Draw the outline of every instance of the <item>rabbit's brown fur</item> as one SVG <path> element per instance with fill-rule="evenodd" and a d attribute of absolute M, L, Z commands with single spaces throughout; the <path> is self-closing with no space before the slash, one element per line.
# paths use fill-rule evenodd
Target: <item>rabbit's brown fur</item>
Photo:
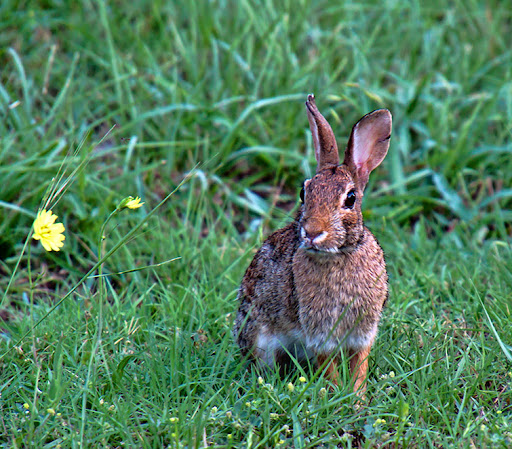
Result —
<path fill-rule="evenodd" d="M 316 357 L 318 367 L 326 366 L 326 373 L 332 382 L 338 384 L 338 349 L 348 352 L 355 391 L 362 392 L 365 388 L 369 352 L 376 336 L 382 308 L 388 296 L 387 274 L 383 253 L 375 238 L 363 224 L 361 202 L 369 174 L 384 158 L 388 149 L 391 130 L 391 116 L 388 110 L 378 110 L 365 116 L 354 126 L 345 154 L 345 161 L 340 166 L 336 141 L 328 123 L 316 107 L 313 96 L 309 96 L 306 103 L 318 164 L 316 176 L 304 183 L 305 200 L 294 222 L 270 235 L 256 254 L 245 274 L 238 295 L 240 304 L 233 331 L 243 354 L 268 365 L 284 362 L 289 352 L 300 359 Z"/>

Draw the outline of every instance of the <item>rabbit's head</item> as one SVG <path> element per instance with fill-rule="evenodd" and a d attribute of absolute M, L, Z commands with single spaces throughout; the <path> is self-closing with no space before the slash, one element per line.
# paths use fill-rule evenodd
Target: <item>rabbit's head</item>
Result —
<path fill-rule="evenodd" d="M 355 124 L 348 142 L 343 163 L 339 165 L 338 149 L 334 135 L 328 122 L 317 109 L 313 95 L 309 95 L 306 103 L 308 118 L 313 138 L 317 163 L 316 175 L 311 179 L 305 181 L 301 195 L 303 206 L 299 221 L 301 246 L 311 254 L 326 255 L 351 251 L 360 243 L 364 233 L 361 205 L 363 194 L 370 172 L 380 164 L 388 151 L 392 125 L 391 113 L 385 109 L 377 110 L 366 115 Z"/>

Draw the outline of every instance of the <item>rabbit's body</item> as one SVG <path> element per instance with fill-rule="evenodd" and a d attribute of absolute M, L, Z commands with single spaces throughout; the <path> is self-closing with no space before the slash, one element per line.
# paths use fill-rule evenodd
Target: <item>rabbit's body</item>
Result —
<path fill-rule="evenodd" d="M 244 354 L 255 347 L 258 357 L 270 365 L 276 357 L 275 351 L 283 351 L 283 347 L 294 354 L 294 346 L 308 351 L 298 355 L 309 356 L 321 352 L 330 353 L 338 348 L 357 351 L 371 344 L 375 337 L 382 307 L 387 297 L 387 274 L 382 269 L 384 263 L 383 252 L 371 232 L 365 227 L 362 241 L 367 242 L 349 253 L 341 253 L 334 257 L 328 257 L 311 255 L 296 245 L 289 245 L 290 241 L 298 241 L 298 223 L 293 223 L 272 234 L 263 244 L 247 270 L 240 289 L 238 299 L 243 301 L 236 320 L 234 332 Z M 382 302 L 374 304 L 372 300 L 377 289 Z M 377 261 L 369 264 L 368 260 Z"/>
<path fill-rule="evenodd" d="M 382 308 L 388 296 L 387 276 L 383 253 L 373 234 L 364 226 L 360 209 L 362 194 L 370 172 L 386 155 L 391 127 L 389 111 L 380 110 L 368 115 L 355 125 L 347 149 L 344 164 L 338 166 L 336 143 L 329 125 L 317 110 L 312 95 L 307 103 L 318 163 L 317 175 L 304 183 L 305 200 L 294 222 L 275 232 L 264 242 L 245 273 L 238 295 L 240 306 L 235 322 L 234 333 L 243 354 L 250 354 L 253 360 L 269 365 L 283 363 L 288 357 L 287 351 L 299 359 L 316 357 L 319 366 L 332 356 L 327 369 L 328 376 L 337 383 L 336 351 L 343 349 L 350 355 L 355 389 L 359 389 L 366 379 L 367 357 L 376 336 Z M 370 139 L 369 149 L 363 144 Z"/>

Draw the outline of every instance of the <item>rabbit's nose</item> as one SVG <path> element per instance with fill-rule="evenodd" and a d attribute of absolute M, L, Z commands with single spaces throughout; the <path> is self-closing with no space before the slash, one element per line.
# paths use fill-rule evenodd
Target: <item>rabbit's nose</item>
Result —
<path fill-rule="evenodd" d="M 314 230 L 310 231 L 305 230 L 305 236 L 310 242 L 314 244 L 318 244 L 322 242 L 327 236 L 327 232 L 318 230 Z"/>
<path fill-rule="evenodd" d="M 302 224 L 302 236 L 309 244 L 313 245 L 317 245 L 326 239 L 328 234 L 325 230 L 327 225 L 321 220 L 315 217 L 312 217 L 305 220 Z"/>
<path fill-rule="evenodd" d="M 312 241 L 322 233 L 322 231 L 316 230 L 309 230 L 309 231 L 305 229 L 305 234 L 306 238 Z"/>

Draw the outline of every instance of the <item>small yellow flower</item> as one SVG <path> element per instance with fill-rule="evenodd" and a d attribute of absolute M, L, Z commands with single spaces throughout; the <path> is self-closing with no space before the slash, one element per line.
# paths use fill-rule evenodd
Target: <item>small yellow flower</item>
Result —
<path fill-rule="evenodd" d="M 258 380 L 258 384 L 262 385 L 264 383 L 264 379 L 262 377 L 258 377 L 257 382 Z"/>
<path fill-rule="evenodd" d="M 48 408 L 47 411 L 48 414 L 52 415 L 52 416 L 56 414 L 55 410 L 52 408 Z"/>
<path fill-rule="evenodd" d="M 381 419 L 379 418 L 377 419 L 376 419 L 373 425 L 373 427 L 377 427 L 378 426 L 381 424 L 386 424 L 386 420 L 385 419 Z"/>
<path fill-rule="evenodd" d="M 287 384 L 287 389 L 291 392 L 293 392 L 295 388 L 295 385 L 294 387 L 293 382 L 292 384 L 291 382 Z"/>
<path fill-rule="evenodd" d="M 302 377 L 299 377 L 299 380 L 301 383 L 305 383 L 307 380 L 304 376 L 300 376 Z"/>
<path fill-rule="evenodd" d="M 179 420 L 179 418 L 175 417 L 170 417 L 169 420 L 171 423 L 177 423 Z"/>
<path fill-rule="evenodd" d="M 140 197 L 136 197 L 136 198 L 129 201 L 125 206 L 131 209 L 136 209 L 140 207 L 145 203 L 143 201 L 141 204 L 140 200 L 141 201 Z"/>
<path fill-rule="evenodd" d="M 58 217 L 51 212 L 53 211 L 39 210 L 33 225 L 34 231 L 33 239 L 40 241 L 46 251 L 59 251 L 62 246 L 65 239 L 64 233 L 65 229 L 63 223 L 54 223 Z"/>
<path fill-rule="evenodd" d="M 30 407 L 31 406 L 27 403 L 24 403 L 23 406 L 27 411 Z"/>
<path fill-rule="evenodd" d="M 132 196 L 128 196 L 121 201 L 118 206 L 118 209 L 121 210 L 125 208 L 134 209 L 140 208 L 143 204 L 146 204 L 143 202 L 139 202 L 141 201 L 140 197 L 133 198 Z"/>

